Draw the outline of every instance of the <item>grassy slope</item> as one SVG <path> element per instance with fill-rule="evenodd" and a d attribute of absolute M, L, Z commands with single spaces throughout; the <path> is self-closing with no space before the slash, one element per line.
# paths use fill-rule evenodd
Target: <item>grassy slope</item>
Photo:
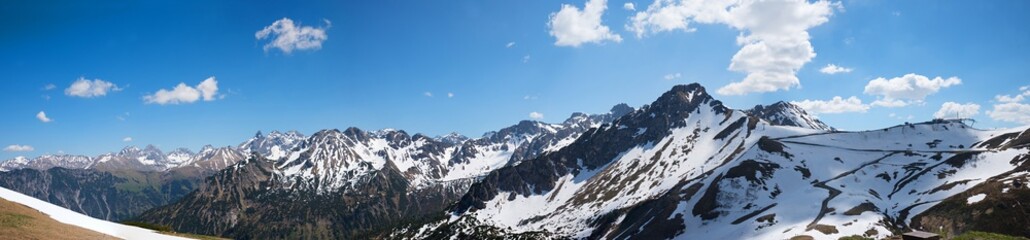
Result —
<path fill-rule="evenodd" d="M 55 240 L 70 239 L 117 239 L 113 237 L 79 227 L 61 223 L 38 211 L 20 204 L 0 199 L 0 235 L 4 239 L 10 239 L 14 240 L 23 239 L 51 239 Z"/>

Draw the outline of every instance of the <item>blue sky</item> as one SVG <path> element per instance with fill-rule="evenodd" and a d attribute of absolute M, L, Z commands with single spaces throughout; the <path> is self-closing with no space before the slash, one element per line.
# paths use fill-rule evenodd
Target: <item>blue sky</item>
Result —
<path fill-rule="evenodd" d="M 875 129 L 910 121 L 930 120 L 949 101 L 946 116 L 972 116 L 982 128 L 1012 127 L 1030 124 L 1027 84 L 1030 65 L 1029 1 L 876 1 L 739 3 L 713 8 L 750 10 L 745 16 L 697 13 L 679 2 L 651 6 L 654 1 L 488 1 L 458 0 L 454 1 L 282 2 L 258 5 L 251 2 L 177 1 L 173 3 L 142 1 L 41 3 L 37 1 L 0 4 L 0 67 L 3 86 L 0 90 L 0 147 L 7 146 L 0 159 L 60 152 L 93 155 L 132 145 L 153 144 L 163 148 L 236 145 L 260 130 L 298 130 L 306 134 L 325 128 L 400 129 L 434 135 L 457 132 L 474 137 L 540 114 L 545 122 L 560 122 L 574 112 L 601 113 L 618 103 L 645 105 L 675 84 L 699 82 L 726 104 L 739 109 L 782 100 L 799 102 L 833 127 L 851 130 Z M 284 40 L 278 48 L 274 39 L 296 32 L 271 33 L 261 40 L 255 35 L 284 18 L 292 21 L 296 30 L 307 29 L 308 45 Z M 733 57 L 744 49 L 772 42 L 794 50 L 811 45 L 811 52 L 773 51 L 769 55 Z M 787 18 L 770 11 L 789 7 L 809 15 Z M 718 91 L 729 84 L 744 81 L 751 75 L 763 75 L 733 91 Z M 658 21 L 663 9 L 684 9 L 669 22 Z M 849 70 L 831 75 L 820 71 L 830 63 Z M 783 64 L 739 67 L 771 58 Z M 78 79 L 90 81 L 87 89 L 71 88 Z M 218 90 L 197 85 L 210 78 Z M 184 83 L 183 95 L 170 94 L 179 83 Z M 860 101 L 830 101 L 835 97 Z"/>

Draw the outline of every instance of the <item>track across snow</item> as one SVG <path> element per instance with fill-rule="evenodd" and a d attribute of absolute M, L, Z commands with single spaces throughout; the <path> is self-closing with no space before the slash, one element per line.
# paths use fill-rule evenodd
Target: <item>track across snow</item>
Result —
<path fill-rule="evenodd" d="M 119 238 L 128 239 L 143 239 L 152 240 L 175 239 L 188 239 L 184 238 L 160 234 L 147 229 L 119 224 L 98 219 L 87 216 L 17 192 L 4 188 L 0 187 L 0 197 L 9 201 L 21 204 L 37 210 L 60 222 L 84 228 Z"/>

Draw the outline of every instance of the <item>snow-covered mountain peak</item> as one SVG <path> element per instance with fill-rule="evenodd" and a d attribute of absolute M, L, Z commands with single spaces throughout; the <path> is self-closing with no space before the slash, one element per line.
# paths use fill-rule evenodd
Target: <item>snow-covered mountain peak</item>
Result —
<path fill-rule="evenodd" d="M 792 126 L 820 130 L 830 131 L 834 129 L 821 121 L 797 105 L 784 101 L 780 101 L 769 105 L 757 105 L 753 108 L 745 111 L 749 114 L 762 119 L 774 125 L 787 126 Z"/>

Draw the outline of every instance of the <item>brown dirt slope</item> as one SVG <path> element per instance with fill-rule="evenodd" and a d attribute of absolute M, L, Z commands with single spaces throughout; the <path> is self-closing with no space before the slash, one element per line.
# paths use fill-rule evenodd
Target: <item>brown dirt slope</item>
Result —
<path fill-rule="evenodd" d="M 118 239 L 113 237 L 72 225 L 61 223 L 36 210 L 20 204 L 8 201 L 4 199 L 0 199 L 0 234 L 0 238 L 12 240 L 46 239 L 46 240 L 83 239 Z"/>

